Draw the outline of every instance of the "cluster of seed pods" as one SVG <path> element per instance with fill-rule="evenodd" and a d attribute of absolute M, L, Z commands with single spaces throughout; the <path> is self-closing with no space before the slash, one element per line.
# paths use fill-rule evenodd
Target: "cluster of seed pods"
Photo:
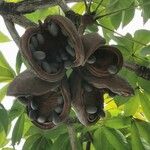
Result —
<path fill-rule="evenodd" d="M 28 63 L 29 68 L 15 78 L 8 88 L 8 95 L 16 96 L 22 102 L 26 105 L 27 115 L 36 126 L 43 129 L 50 129 L 67 120 L 72 105 L 77 116 L 80 122 L 85 125 L 90 125 L 96 123 L 100 118 L 105 116 L 104 110 L 104 100 L 103 96 L 106 91 L 113 95 L 130 96 L 134 93 L 132 87 L 122 78 L 116 75 L 122 67 L 123 61 L 122 55 L 118 49 L 114 47 L 106 45 L 106 40 L 96 33 L 84 35 L 79 35 L 75 26 L 68 18 L 58 15 L 54 15 L 46 18 L 44 23 L 40 23 L 38 27 L 32 27 L 28 28 L 23 36 L 22 36 L 20 44 L 22 55 Z M 73 71 L 69 77 L 66 77 L 66 71 L 72 67 Z"/>

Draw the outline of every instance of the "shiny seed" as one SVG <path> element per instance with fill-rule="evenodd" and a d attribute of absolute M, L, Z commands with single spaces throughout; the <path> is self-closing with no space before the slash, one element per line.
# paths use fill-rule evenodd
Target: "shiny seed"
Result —
<path fill-rule="evenodd" d="M 58 35 L 58 30 L 59 32 L 58 26 L 54 23 L 52 21 L 51 25 L 48 25 L 48 29 L 49 33 L 55 37 Z"/>
<path fill-rule="evenodd" d="M 33 54 L 34 58 L 38 59 L 36 60 L 41 60 L 45 59 L 46 55 L 43 51 L 35 51 Z"/>
<path fill-rule="evenodd" d="M 73 48 L 69 45 L 66 46 L 66 50 L 73 58 L 75 56 L 75 52 Z"/>
<path fill-rule="evenodd" d="M 53 112 L 53 116 L 52 119 L 53 117 L 52 122 L 56 125 L 58 125 L 61 121 L 58 115 L 54 110 Z"/>
<path fill-rule="evenodd" d="M 73 48 L 74 46 L 73 42 L 69 39 L 68 40 L 68 44 L 71 45 L 69 46 Z"/>
<path fill-rule="evenodd" d="M 57 63 L 52 63 L 51 65 L 52 73 L 56 73 L 57 72 L 59 68 L 59 64 Z"/>
<path fill-rule="evenodd" d="M 39 116 L 37 119 L 38 122 L 41 123 L 45 123 L 46 119 L 44 116 Z"/>
<path fill-rule="evenodd" d="M 118 71 L 117 67 L 113 65 L 111 65 L 110 67 L 109 65 L 108 72 L 111 74 L 116 74 Z"/>
<path fill-rule="evenodd" d="M 63 107 L 58 106 L 54 109 L 55 111 L 55 112 L 59 114 L 63 111 Z"/>
<path fill-rule="evenodd" d="M 49 121 L 47 122 L 52 122 L 52 114 L 50 114 L 47 120 Z"/>
<path fill-rule="evenodd" d="M 34 46 L 36 49 L 39 45 L 38 40 L 37 40 L 35 36 L 34 36 L 32 37 L 31 38 L 31 42 Z"/>
<path fill-rule="evenodd" d="M 36 50 L 33 45 L 33 44 L 30 43 L 29 46 L 29 50 L 30 48 L 31 52 L 35 52 Z"/>
<path fill-rule="evenodd" d="M 61 30 L 61 31 L 64 36 L 68 36 L 66 31 L 65 30 Z"/>
<path fill-rule="evenodd" d="M 52 70 L 51 65 L 46 62 L 42 62 L 42 67 L 46 72 L 51 73 L 52 73 Z"/>
<path fill-rule="evenodd" d="M 58 97 L 57 100 L 58 104 L 60 104 L 60 105 L 64 103 L 63 98 L 62 96 Z"/>
<path fill-rule="evenodd" d="M 87 63 L 92 64 L 96 62 L 96 57 L 95 56 L 91 56 L 87 61 Z"/>
<path fill-rule="evenodd" d="M 95 114 L 97 111 L 97 107 L 95 106 L 87 106 L 86 108 L 86 112 L 90 114 Z"/>
<path fill-rule="evenodd" d="M 56 61 L 58 62 L 62 62 L 62 60 L 60 56 L 56 55 Z"/>
<path fill-rule="evenodd" d="M 94 120 L 95 119 L 95 115 L 94 114 L 90 114 L 89 117 L 90 120 Z"/>
<path fill-rule="evenodd" d="M 36 120 L 37 116 L 37 111 L 33 110 L 32 109 L 29 113 L 29 118 L 32 120 Z"/>
<path fill-rule="evenodd" d="M 64 51 L 60 52 L 60 55 L 61 59 L 65 61 L 68 60 L 68 54 L 67 56 L 66 52 L 62 52 Z"/>
<path fill-rule="evenodd" d="M 41 43 L 41 45 L 44 44 L 44 40 L 45 42 L 44 38 L 42 34 L 37 34 L 37 39 L 40 45 Z"/>
<path fill-rule="evenodd" d="M 70 61 L 66 61 L 65 63 L 64 61 L 64 67 L 67 69 L 71 68 L 72 64 Z"/>
<path fill-rule="evenodd" d="M 85 90 L 88 92 L 91 92 L 93 90 L 92 86 L 91 86 L 88 84 L 84 83 L 84 85 L 83 85 Z"/>
<path fill-rule="evenodd" d="M 32 100 L 30 106 L 31 104 L 31 108 L 34 110 L 38 109 L 38 105 L 37 102 L 36 102 Z"/>

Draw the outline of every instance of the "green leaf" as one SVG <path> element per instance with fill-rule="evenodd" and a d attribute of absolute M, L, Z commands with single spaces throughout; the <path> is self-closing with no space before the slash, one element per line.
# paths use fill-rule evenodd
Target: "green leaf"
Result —
<path fill-rule="evenodd" d="M 134 6 L 134 1 L 131 6 L 132 7 L 133 7 L 134 8 L 126 10 L 122 12 L 122 27 L 124 27 L 130 23 L 134 16 L 135 12 L 135 11 L 134 7 L 132 6 Z"/>
<path fill-rule="evenodd" d="M 147 46 L 143 48 L 142 48 L 140 52 L 142 56 L 145 56 L 150 55 L 150 45 Z"/>
<path fill-rule="evenodd" d="M 145 139 L 149 144 L 150 142 L 150 134 L 149 136 L 150 130 L 150 123 L 148 122 L 147 122 L 140 120 L 136 120 L 136 122 L 135 122 L 139 132 L 140 136 Z"/>
<path fill-rule="evenodd" d="M 14 127 L 11 140 L 12 140 L 12 145 L 14 146 L 16 143 L 19 144 L 23 134 L 24 126 L 24 121 L 25 119 L 24 114 L 21 114 L 16 123 Z"/>
<path fill-rule="evenodd" d="M 6 135 L 7 134 L 9 122 L 7 110 L 4 108 L 2 104 L 0 104 L 0 123 L 5 131 Z"/>
<path fill-rule="evenodd" d="M 22 59 L 22 57 L 20 51 L 18 51 L 16 59 L 16 71 L 18 75 L 20 72 L 21 67 L 23 62 Z"/>
<path fill-rule="evenodd" d="M 131 127 L 131 133 L 132 141 L 131 139 L 132 145 L 132 150 L 145 150 L 141 140 L 140 137 L 138 130 L 134 121 L 133 120 Z"/>
<path fill-rule="evenodd" d="M 117 116 L 119 117 L 115 117 L 108 119 L 104 120 L 104 125 L 108 127 L 115 128 L 113 129 L 118 129 L 127 128 L 129 125 L 130 127 L 131 119 L 130 117 L 125 117 Z"/>
<path fill-rule="evenodd" d="M 11 41 L 10 40 L 7 36 L 0 31 L 0 43 L 7 42 Z"/>
<path fill-rule="evenodd" d="M 75 4 L 70 8 L 75 12 L 77 12 L 77 13 L 82 15 L 85 10 L 85 6 L 83 2 L 79 2 Z"/>
<path fill-rule="evenodd" d="M 70 150 L 71 149 L 70 142 L 68 134 L 62 134 L 64 135 L 60 135 L 55 141 L 53 145 L 53 148 L 51 149 L 55 150 L 59 150 L 57 149 L 62 150 Z"/>
<path fill-rule="evenodd" d="M 125 102 L 124 109 L 124 115 L 127 116 L 131 116 L 132 115 L 133 116 L 137 111 L 139 107 L 139 96 L 137 92 L 135 95 L 136 96 L 131 97 L 129 101 L 126 103 Z"/>
<path fill-rule="evenodd" d="M 20 102 L 16 99 L 13 104 L 11 108 L 8 113 L 9 113 L 9 117 L 10 121 L 11 121 L 24 112 L 25 108 Z"/>
<path fill-rule="evenodd" d="M 144 44 L 148 44 L 150 41 L 150 37 L 149 39 L 150 35 L 150 31 L 149 30 L 141 29 L 142 30 L 137 30 L 134 35 L 134 39 Z M 140 44 L 135 42 L 134 45 L 133 51 L 134 50 L 136 52 L 140 50 L 140 49 L 144 46 Z"/>
<path fill-rule="evenodd" d="M 104 133 L 103 132 L 103 128 L 101 127 L 99 128 L 94 132 L 93 139 L 93 144 L 95 148 L 95 150 L 101 149 L 108 150 L 113 150 L 114 149 L 110 143 L 108 141 Z"/>
<path fill-rule="evenodd" d="M 2 148 L 6 145 L 8 144 L 9 140 L 7 139 L 7 135 L 3 129 L 3 128 L 0 123 L 0 148 Z"/>
<path fill-rule="evenodd" d="M 140 100 L 140 104 L 141 102 L 142 109 L 147 119 L 150 121 L 150 111 L 149 113 L 150 109 L 150 97 L 147 97 L 146 92 L 144 93 L 140 93 L 139 91 Z"/>
<path fill-rule="evenodd" d="M 127 144 L 127 142 L 125 137 L 119 130 L 111 129 L 113 128 L 104 127 L 104 133 L 107 139 L 112 146 L 117 150 L 127 150 L 128 149 Z"/>
<path fill-rule="evenodd" d="M 0 100 L 1 102 L 4 98 L 6 94 L 7 90 L 9 84 L 6 84 L 5 86 L 0 89 Z"/>

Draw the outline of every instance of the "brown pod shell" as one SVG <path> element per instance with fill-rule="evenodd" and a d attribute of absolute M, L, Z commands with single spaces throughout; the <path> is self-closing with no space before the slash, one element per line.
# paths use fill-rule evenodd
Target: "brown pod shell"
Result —
<path fill-rule="evenodd" d="M 66 79 L 63 79 L 61 82 L 61 84 L 58 92 L 54 93 L 56 92 L 50 92 L 44 95 L 42 95 L 38 97 L 37 97 L 34 99 L 40 102 L 40 108 L 39 113 L 43 115 L 47 115 L 49 111 L 49 110 L 53 110 L 57 105 L 57 100 L 58 96 L 62 96 L 64 100 L 63 109 L 61 113 L 60 115 L 59 113 L 60 123 L 64 122 L 68 118 L 71 107 L 71 103 L 70 92 Z M 45 130 L 50 129 L 57 126 L 58 125 L 56 125 L 52 122 L 38 123 L 40 122 L 33 120 L 35 121 L 32 121 L 33 124 L 40 128 Z M 28 106 L 27 109 L 29 108 Z M 28 113 L 28 110 L 27 111 Z"/>
<path fill-rule="evenodd" d="M 84 57 L 84 53 L 82 41 L 76 29 L 76 28 L 70 20 L 65 17 L 58 15 L 54 15 L 46 18 L 43 24 L 41 22 L 39 26 L 40 27 L 32 27 L 26 30 L 25 34 L 21 37 L 20 47 L 23 55 L 33 70 L 34 70 L 38 77 L 42 79 L 50 82 L 54 82 L 62 79 L 65 74 L 65 70 L 62 62 L 60 66 L 58 71 L 54 73 L 49 73 L 45 71 L 33 57 L 33 55 L 29 47 L 30 46 L 30 42 L 32 37 L 38 34 L 42 34 L 44 36 L 45 44 L 44 44 L 37 50 L 43 51 L 46 53 L 46 57 L 48 57 L 51 55 L 53 55 L 53 59 L 56 57 L 54 55 L 58 56 L 58 52 L 66 43 L 68 38 L 70 40 L 72 45 L 75 52 L 75 58 L 73 58 L 71 67 L 74 67 L 79 66 L 83 63 Z M 48 26 L 51 23 L 55 23 L 58 28 L 58 36 L 56 37 L 54 37 L 49 33 Z M 63 35 L 62 32 L 63 31 L 66 35 Z M 50 62 L 52 59 L 50 58 L 49 58 Z M 52 51 L 51 49 L 52 47 Z"/>
<path fill-rule="evenodd" d="M 90 92 L 85 91 L 82 84 L 83 83 L 83 79 L 79 75 L 77 72 L 73 72 L 71 75 L 70 80 L 71 89 L 72 99 L 72 105 L 79 120 L 83 125 L 88 126 L 96 123 L 100 118 L 104 116 L 103 106 L 104 102 L 103 96 L 103 92 L 99 92 L 101 91 L 93 87 L 93 90 Z M 92 106 L 97 108 L 97 112 L 93 114 L 86 113 L 88 112 L 86 110 L 88 106 Z M 92 116 L 92 118 L 91 119 L 91 114 Z"/>
<path fill-rule="evenodd" d="M 87 34 L 82 36 L 82 40 L 84 48 L 85 56 L 84 64 L 85 64 L 87 60 L 99 47 L 104 45 L 106 44 L 106 40 L 97 33 L 89 33 L 91 34 Z"/>
<path fill-rule="evenodd" d="M 123 96 L 127 97 L 125 96 L 130 96 L 134 95 L 134 91 L 132 87 L 126 80 L 121 77 L 117 75 L 113 75 L 109 76 L 99 77 L 95 76 L 85 69 L 83 69 L 83 68 L 79 70 L 81 75 L 87 82 L 91 84 L 95 87 L 99 89 L 108 89 L 114 93 L 117 93 L 115 94 Z"/>
<path fill-rule="evenodd" d="M 56 107 L 60 103 L 56 100 L 61 96 L 63 99 L 63 108 L 61 113 L 59 114 L 60 122 L 63 122 L 68 117 L 71 106 L 70 90 L 68 85 L 66 77 L 64 77 L 62 81 L 51 83 L 52 82 L 47 82 L 39 78 L 30 70 L 26 70 L 15 78 L 13 82 L 11 83 L 10 84 L 8 88 L 7 95 L 14 96 L 18 98 L 22 103 L 26 105 L 27 111 L 28 116 L 29 114 L 29 108 L 31 111 L 31 101 L 38 102 L 39 107 L 40 105 L 38 112 L 39 113 L 46 116 L 47 118 L 48 113 Z M 40 123 L 35 120 L 31 122 L 33 122 L 37 127 L 44 129 L 50 129 L 55 126 L 57 126 L 52 122 L 50 122 Z M 59 91 L 54 91 L 56 89 Z"/>
<path fill-rule="evenodd" d="M 17 97 L 33 95 L 36 96 L 42 95 L 49 92 L 52 89 L 59 86 L 60 82 L 50 83 L 40 79 L 30 70 L 27 70 L 23 72 L 16 77 L 10 84 L 7 91 L 7 95 L 11 96 L 15 96 Z"/>
<path fill-rule="evenodd" d="M 101 46 L 90 55 L 92 55 L 96 57 L 96 62 L 94 64 L 90 64 L 86 63 L 86 67 L 89 72 L 95 76 L 99 77 L 104 76 L 108 76 L 110 75 L 110 71 L 109 73 L 108 68 L 111 66 L 115 66 L 117 70 L 116 70 L 114 74 L 117 74 L 122 67 L 123 65 L 123 57 L 120 51 L 116 48 L 112 46 L 110 46 L 104 45 L 106 46 Z"/>

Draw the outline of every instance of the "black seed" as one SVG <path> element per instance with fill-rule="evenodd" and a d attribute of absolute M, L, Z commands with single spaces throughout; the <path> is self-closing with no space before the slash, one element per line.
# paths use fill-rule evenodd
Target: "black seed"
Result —
<path fill-rule="evenodd" d="M 32 109 L 34 110 L 38 109 L 38 106 L 37 102 L 32 100 L 30 104 Z"/>
<path fill-rule="evenodd" d="M 48 25 L 48 30 L 51 35 L 55 37 L 58 35 L 59 28 L 58 27 L 55 23 L 52 22 L 51 25 Z"/>
<path fill-rule="evenodd" d="M 71 68 L 72 64 L 71 61 L 67 61 L 65 62 L 64 63 L 64 67 L 67 69 Z"/>
<path fill-rule="evenodd" d="M 59 114 L 63 111 L 63 107 L 59 106 L 58 106 L 54 109 L 55 111 L 55 112 Z"/>
<path fill-rule="evenodd" d="M 90 114 L 89 117 L 90 120 L 94 120 L 95 119 L 95 115 L 94 114 Z"/>
<path fill-rule="evenodd" d="M 54 110 L 53 112 L 53 116 L 52 119 L 53 117 L 52 122 L 56 125 L 58 125 L 61 121 L 58 115 Z"/>
<path fill-rule="evenodd" d="M 73 48 L 69 45 L 67 45 L 66 48 L 66 50 L 68 53 L 69 54 L 73 57 L 75 57 L 75 52 Z"/>
<path fill-rule="evenodd" d="M 38 60 L 42 60 L 45 59 L 46 55 L 43 51 L 35 51 L 33 54 L 34 58 Z"/>
<path fill-rule="evenodd" d="M 68 56 L 67 53 L 62 50 L 61 52 L 60 50 L 60 55 L 61 59 L 65 61 L 68 60 Z"/>
<path fill-rule="evenodd" d="M 74 46 L 73 42 L 70 40 L 70 37 L 68 40 L 68 44 L 71 45 L 69 46 L 73 48 Z"/>
<path fill-rule="evenodd" d="M 51 65 L 46 62 L 42 62 L 42 67 L 46 72 L 51 73 L 52 73 L 52 69 Z"/>
<path fill-rule="evenodd" d="M 59 103 L 60 105 L 64 103 L 63 97 L 61 96 L 57 98 L 58 105 Z"/>
<path fill-rule="evenodd" d="M 40 45 L 41 43 L 41 45 L 44 44 L 45 41 L 43 35 L 41 34 L 37 34 L 37 39 Z"/>
<path fill-rule="evenodd" d="M 111 74 L 116 74 L 118 71 L 117 67 L 113 65 L 112 65 L 108 67 L 108 72 Z"/>
<path fill-rule="evenodd" d="M 84 82 L 83 87 L 87 92 L 91 92 L 93 89 L 93 87 L 86 83 L 85 84 Z"/>
<path fill-rule="evenodd" d="M 49 121 L 47 122 L 52 122 L 52 114 L 50 114 L 47 120 Z"/>
<path fill-rule="evenodd" d="M 37 122 L 41 123 L 45 123 L 46 122 L 46 118 L 44 116 L 40 116 L 37 118 Z"/>
<path fill-rule="evenodd" d="M 62 60 L 60 56 L 56 55 L 56 61 L 58 62 L 62 62 Z"/>
<path fill-rule="evenodd" d="M 95 106 L 87 106 L 86 108 L 86 112 L 90 114 L 95 114 L 97 111 L 97 107 Z"/>
<path fill-rule="evenodd" d="M 35 52 L 36 50 L 34 47 L 34 45 L 30 43 L 29 46 L 29 50 L 30 48 L 31 52 Z"/>
<path fill-rule="evenodd" d="M 91 56 L 87 61 L 87 63 L 92 64 L 96 62 L 96 57 L 95 56 Z"/>
<path fill-rule="evenodd" d="M 65 37 L 68 36 L 66 31 L 62 30 L 61 31 L 62 33 Z"/>
<path fill-rule="evenodd" d="M 37 116 L 37 111 L 33 110 L 32 109 L 29 113 L 29 118 L 32 120 L 36 120 Z"/>
<path fill-rule="evenodd" d="M 31 36 L 31 44 L 33 44 L 36 49 L 39 45 L 38 41 L 34 35 L 32 38 Z"/>
<path fill-rule="evenodd" d="M 59 68 L 59 64 L 57 63 L 51 63 L 51 65 L 52 73 L 56 73 L 57 72 Z"/>

